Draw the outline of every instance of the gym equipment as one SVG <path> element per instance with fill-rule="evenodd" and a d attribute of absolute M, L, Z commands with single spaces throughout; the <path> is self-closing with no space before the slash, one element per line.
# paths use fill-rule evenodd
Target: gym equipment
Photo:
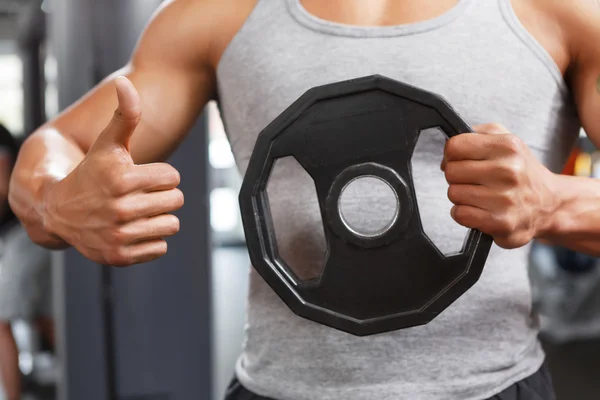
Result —
<path fill-rule="evenodd" d="M 419 216 L 410 163 L 413 150 L 421 131 L 431 128 L 440 128 L 449 137 L 472 130 L 440 96 L 379 75 L 375 75 L 311 88 L 262 131 L 257 139 L 241 188 L 239 199 L 247 245 L 254 268 L 294 313 L 302 317 L 357 336 L 364 336 L 426 324 L 432 320 L 457 299 L 479 279 L 493 239 L 473 229 L 469 232 L 461 252 L 445 257 L 424 233 Z M 327 244 L 327 255 L 322 275 L 302 282 L 279 255 L 266 189 L 275 160 L 292 155 L 314 180 Z M 351 229 L 340 214 L 340 195 L 347 184 L 360 177 L 376 177 L 386 182 L 395 192 L 399 205 L 396 216 L 388 228 L 372 235 L 359 235 Z"/>

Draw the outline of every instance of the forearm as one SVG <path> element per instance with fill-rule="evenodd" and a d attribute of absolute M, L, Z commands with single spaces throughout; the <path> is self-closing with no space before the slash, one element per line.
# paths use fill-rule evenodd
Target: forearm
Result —
<path fill-rule="evenodd" d="M 544 227 L 538 238 L 559 246 L 563 246 L 581 252 L 600 257 L 600 179 L 560 175 L 556 175 L 554 183 L 554 192 L 556 196 L 556 202 L 552 212 L 548 217 Z"/>
<path fill-rule="evenodd" d="M 29 137 L 22 146 L 12 174 L 9 193 L 9 202 L 13 211 L 21 221 L 32 240 L 38 244 L 48 248 L 57 249 L 68 247 L 68 243 L 46 231 L 44 221 L 45 205 L 44 200 L 46 192 L 51 185 L 63 179 L 80 163 L 84 156 L 84 152 L 49 125 L 41 128 Z"/>

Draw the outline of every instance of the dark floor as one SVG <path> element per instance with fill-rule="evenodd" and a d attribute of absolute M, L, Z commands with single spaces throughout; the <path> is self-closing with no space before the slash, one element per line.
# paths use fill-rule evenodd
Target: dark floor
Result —
<path fill-rule="evenodd" d="M 29 387 L 24 389 L 23 394 L 21 400 L 56 400 L 56 392 L 55 388 L 51 387 Z"/>
<path fill-rule="evenodd" d="M 543 341 L 553 378 L 555 388 L 557 395 L 557 400 L 600 400 L 600 340 L 591 340 L 589 341 L 580 341 L 566 344 L 556 345 Z"/>

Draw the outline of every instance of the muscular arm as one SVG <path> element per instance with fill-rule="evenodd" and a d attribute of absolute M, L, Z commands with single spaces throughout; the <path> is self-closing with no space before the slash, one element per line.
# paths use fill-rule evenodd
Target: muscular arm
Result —
<path fill-rule="evenodd" d="M 600 5 L 597 0 L 579 0 L 571 2 L 553 2 L 558 4 L 557 9 L 568 37 L 572 61 L 568 77 L 575 98 L 582 123 L 591 141 L 600 149 Z M 600 179 L 565 176 L 557 176 L 555 191 L 557 198 L 556 209 L 546 231 L 540 236 L 554 243 L 594 255 L 600 256 Z"/>
<path fill-rule="evenodd" d="M 68 175 L 81 161 L 96 139 L 110 121 L 118 104 L 114 83 L 116 77 L 122 75 L 130 79 L 140 94 L 143 113 L 142 119 L 131 140 L 130 147 L 135 163 L 146 163 L 165 159 L 179 144 L 208 100 L 214 88 L 213 70 L 208 62 L 211 49 L 211 32 L 215 32 L 212 6 L 205 0 L 174 0 L 165 2 L 155 14 L 142 36 L 128 65 L 107 78 L 76 103 L 33 133 L 22 146 L 12 177 L 9 196 L 10 204 L 34 241 L 45 246 L 55 248 L 65 247 L 66 243 L 46 232 L 44 228 L 44 198 L 48 188 Z"/>

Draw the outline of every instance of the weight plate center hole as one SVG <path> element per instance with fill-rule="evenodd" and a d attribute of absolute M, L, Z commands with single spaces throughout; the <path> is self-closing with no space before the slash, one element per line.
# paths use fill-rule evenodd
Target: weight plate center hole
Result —
<path fill-rule="evenodd" d="M 398 195 L 391 185 L 385 180 L 379 177 L 371 175 L 364 175 L 355 178 L 348 182 L 341 191 L 338 201 L 338 212 L 345 227 L 353 234 L 359 237 L 370 239 L 380 237 L 389 231 L 397 221 L 401 207 Z"/>

